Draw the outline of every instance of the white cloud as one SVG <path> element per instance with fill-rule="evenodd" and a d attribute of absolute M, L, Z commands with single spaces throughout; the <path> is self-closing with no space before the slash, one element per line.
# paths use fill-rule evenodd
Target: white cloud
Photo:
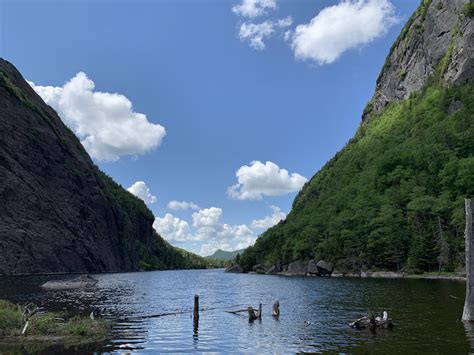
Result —
<path fill-rule="evenodd" d="M 180 201 L 173 200 L 169 202 L 167 206 L 169 209 L 177 211 L 178 210 L 188 210 L 186 209 L 198 210 L 199 208 L 200 207 L 196 204 L 192 202 Z"/>
<path fill-rule="evenodd" d="M 178 243 L 187 242 L 194 243 L 201 242 L 194 250 L 201 255 L 211 255 L 216 249 L 233 250 L 245 248 L 254 243 L 256 238 L 250 228 L 246 224 L 238 225 L 233 225 L 222 223 L 221 219 L 223 212 L 221 208 L 211 207 L 197 211 L 192 214 L 194 232 L 191 232 L 188 222 L 175 217 L 168 213 L 162 218 L 156 218 L 153 226 L 157 231 L 161 235 L 168 241 L 173 241 Z"/>
<path fill-rule="evenodd" d="M 209 226 L 213 226 L 217 225 L 222 214 L 222 209 L 214 207 L 203 209 L 199 211 L 192 214 L 193 222 L 193 226 L 197 228 L 202 227 Z"/>
<path fill-rule="evenodd" d="M 120 94 L 94 91 L 95 84 L 84 72 L 79 72 L 62 87 L 44 86 L 38 86 L 31 82 L 30 84 L 46 103 L 53 107 L 66 124 L 71 128 L 80 139 L 85 148 L 94 159 L 105 161 L 114 161 L 125 155 L 136 156 L 150 151 L 159 146 L 166 133 L 165 128 L 158 124 L 150 123 L 144 114 L 134 112 L 131 101 L 126 97 Z"/>
<path fill-rule="evenodd" d="M 128 191 L 137 197 L 141 199 L 147 204 L 152 204 L 156 202 L 157 200 L 156 196 L 152 195 L 149 189 L 145 183 L 145 182 L 141 181 L 137 181 L 131 186 L 127 189 Z"/>
<path fill-rule="evenodd" d="M 289 27 L 292 23 L 291 17 L 287 17 L 276 21 L 272 21 L 268 20 L 259 24 L 250 23 L 244 22 L 246 23 L 241 24 L 239 32 L 239 37 L 242 42 L 248 42 L 249 46 L 256 50 L 261 50 L 265 49 L 265 44 L 264 40 L 268 38 L 274 34 L 276 30 L 280 30 Z"/>
<path fill-rule="evenodd" d="M 320 64 L 332 63 L 346 51 L 350 49 L 360 47 L 385 34 L 388 30 L 397 20 L 394 14 L 394 8 L 389 0 L 345 0 L 336 5 L 326 7 L 307 24 L 298 25 L 293 33 L 291 46 L 297 59 L 314 61 Z"/>
<path fill-rule="evenodd" d="M 241 167 L 237 170 L 236 175 L 238 182 L 227 190 L 230 197 L 242 200 L 251 200 L 260 199 L 264 196 L 276 196 L 298 191 L 308 181 L 305 177 L 296 173 L 289 174 L 286 169 L 281 169 L 275 163 L 268 161 L 264 164 L 259 161 L 252 161 L 249 166 L 246 165 Z"/>
<path fill-rule="evenodd" d="M 189 224 L 185 221 L 175 217 L 167 212 L 164 217 L 160 218 L 160 217 L 155 218 L 153 225 L 154 229 L 165 239 L 169 241 L 174 241 L 178 242 L 189 241 L 195 240 L 194 236 L 189 233 Z"/>
<path fill-rule="evenodd" d="M 251 224 L 251 227 L 255 229 L 267 229 L 275 225 L 286 218 L 286 213 L 282 212 L 280 208 L 274 205 L 270 206 L 273 212 L 272 215 L 264 217 L 265 218 L 253 220 Z"/>
<path fill-rule="evenodd" d="M 232 11 L 236 14 L 241 16 L 254 18 L 263 15 L 267 13 L 267 10 L 272 10 L 277 8 L 276 0 L 243 0 L 240 4 L 232 7 Z"/>

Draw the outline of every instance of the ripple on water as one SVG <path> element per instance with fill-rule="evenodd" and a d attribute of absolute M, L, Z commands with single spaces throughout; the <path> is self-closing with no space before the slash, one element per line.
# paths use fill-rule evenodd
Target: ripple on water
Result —
<path fill-rule="evenodd" d="M 0 297 L 20 302 L 33 301 L 49 309 L 60 310 L 65 309 L 84 314 L 97 309 L 103 316 L 114 321 L 111 340 L 96 350 L 104 351 L 165 352 L 321 352 L 325 351 L 342 352 L 427 353 L 466 353 L 470 347 L 467 339 L 474 339 L 474 331 L 467 329 L 458 320 L 461 314 L 464 284 L 459 282 L 427 280 L 388 280 L 288 277 L 257 275 L 225 274 L 220 270 L 193 270 L 138 273 L 109 274 L 95 275 L 99 281 L 96 290 L 51 291 L 46 293 L 37 286 L 47 279 L 39 276 L 14 278 L 0 277 Z M 376 335 L 348 328 L 347 322 L 364 314 L 369 310 L 387 310 L 397 324 L 393 331 L 379 331 Z M 249 323 L 247 316 L 230 314 L 224 311 L 245 308 L 250 305 L 256 307 L 262 302 L 264 311 L 263 320 Z M 198 326 L 194 327 L 192 316 L 193 296 L 200 294 L 201 313 Z M 279 299 L 282 313 L 278 320 L 270 316 L 272 302 Z M 179 314 L 159 317 L 146 317 L 171 312 Z"/>

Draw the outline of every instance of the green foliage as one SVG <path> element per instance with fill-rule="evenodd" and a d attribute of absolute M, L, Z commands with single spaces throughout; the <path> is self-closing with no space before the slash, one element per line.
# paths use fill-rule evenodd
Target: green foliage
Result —
<path fill-rule="evenodd" d="M 80 317 L 78 316 L 67 319 L 67 315 L 51 312 L 40 312 L 31 317 L 27 331 L 28 336 L 45 336 L 68 337 L 76 337 L 87 338 L 88 341 L 106 338 L 110 324 L 100 319 L 93 320 L 88 317 Z M 22 326 L 22 315 L 18 306 L 8 301 L 0 300 L 0 335 L 7 336 L 17 336 L 21 334 Z"/>
<path fill-rule="evenodd" d="M 10 333 L 12 329 L 19 329 L 21 326 L 21 315 L 16 305 L 4 300 L 0 300 L 0 335 L 4 335 Z"/>
<path fill-rule="evenodd" d="M 152 237 L 148 240 L 140 239 L 136 239 L 132 245 L 139 257 L 140 268 L 147 271 L 153 270 L 205 268 L 212 267 L 221 266 L 210 260 L 207 260 L 199 256 L 174 247 L 164 240 L 157 233 L 153 231 Z M 154 219 L 153 213 L 149 210 L 144 201 L 135 196 L 118 184 L 110 177 L 97 168 L 100 177 L 104 184 L 104 191 L 107 198 L 116 203 L 123 209 L 125 213 L 122 217 L 123 223 L 122 234 L 121 239 L 122 247 L 126 248 L 129 243 L 125 231 L 131 230 L 134 222 L 141 221 L 150 226 Z"/>
<path fill-rule="evenodd" d="M 463 231 L 464 227 L 463 198 L 474 195 L 474 120 L 474 88 L 472 84 L 449 88 L 441 87 L 435 77 L 425 89 L 404 101 L 391 104 L 381 114 L 369 116 L 359 128 L 354 138 L 307 183 L 294 201 L 292 210 L 285 221 L 265 232 L 252 247 L 247 249 L 239 259 L 246 270 L 256 263 L 270 264 L 278 260 L 287 263 L 298 259 L 321 258 L 334 262 L 341 268 L 352 269 L 362 268 L 418 271 L 452 270 L 463 263 Z"/>
<path fill-rule="evenodd" d="M 469 0 L 469 2 L 464 5 L 462 12 L 465 16 L 472 17 L 474 17 L 474 0 Z"/>

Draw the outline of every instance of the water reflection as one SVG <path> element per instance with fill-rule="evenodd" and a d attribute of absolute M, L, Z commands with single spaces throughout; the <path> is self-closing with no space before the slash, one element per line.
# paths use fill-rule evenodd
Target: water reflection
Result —
<path fill-rule="evenodd" d="M 474 349 L 474 326 L 457 321 L 462 313 L 464 284 L 459 282 L 426 280 L 385 280 L 288 277 L 229 274 L 214 270 L 201 271 L 177 271 L 96 275 L 99 281 L 96 290 L 53 291 L 44 293 L 38 286 L 45 281 L 44 277 L 0 278 L 0 298 L 7 298 L 17 302 L 32 301 L 48 309 L 65 310 L 86 314 L 92 309 L 99 309 L 103 316 L 114 321 L 111 339 L 106 343 L 82 349 L 85 354 L 93 351 L 174 352 L 279 352 L 416 353 L 464 353 Z M 376 311 L 387 310 L 397 325 L 392 331 L 357 331 L 347 327 L 347 322 L 366 314 L 369 310 Z M 247 313 L 236 315 L 224 311 L 243 308 L 263 302 L 262 318 L 249 323 Z M 200 320 L 193 318 L 193 299 L 195 294 L 200 296 Z M 282 314 L 278 317 L 272 317 L 273 300 L 280 300 Z"/>
<path fill-rule="evenodd" d="M 468 340 L 469 346 L 469 353 L 474 353 L 474 323 L 472 322 L 461 322 L 463 323 L 466 335 L 466 339 Z"/>

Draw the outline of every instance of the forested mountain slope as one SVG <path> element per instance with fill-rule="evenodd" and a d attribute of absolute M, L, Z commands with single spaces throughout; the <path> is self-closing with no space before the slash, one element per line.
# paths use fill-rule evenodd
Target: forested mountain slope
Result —
<path fill-rule="evenodd" d="M 255 264 L 269 265 L 281 261 L 284 265 L 296 260 L 323 259 L 334 262 L 337 268 L 344 270 L 378 269 L 419 271 L 444 269 L 451 270 L 463 265 L 464 197 L 474 195 L 474 60 L 473 1 L 461 0 L 424 0 L 409 21 L 392 47 L 377 82 L 375 95 L 363 112 L 363 120 L 351 141 L 328 162 L 303 188 L 294 201 L 292 209 L 286 219 L 264 233 L 253 247 L 247 249 L 239 260 L 247 271 Z"/>

